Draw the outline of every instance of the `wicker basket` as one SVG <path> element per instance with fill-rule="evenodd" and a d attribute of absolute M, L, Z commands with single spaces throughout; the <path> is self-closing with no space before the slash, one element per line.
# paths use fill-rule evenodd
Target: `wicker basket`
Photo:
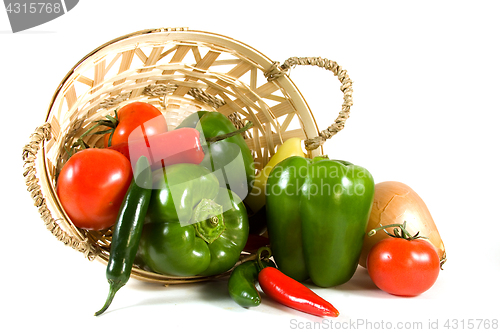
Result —
<path fill-rule="evenodd" d="M 310 157 L 322 154 L 322 143 L 343 128 L 352 104 L 352 91 L 351 82 L 346 72 L 333 61 L 320 58 L 290 58 L 280 65 L 249 46 L 230 38 L 216 34 L 182 28 L 144 30 L 120 37 L 101 46 L 88 54 L 71 69 L 61 82 L 52 98 L 44 124 L 38 127 L 23 150 L 24 172 L 27 187 L 46 226 L 57 239 L 81 252 L 90 260 L 98 259 L 106 263 L 108 259 L 112 230 L 99 232 L 82 230 L 75 227 L 65 213 L 55 193 L 56 176 L 68 157 L 67 150 L 77 138 L 93 125 L 93 121 L 113 112 L 117 108 L 132 101 L 145 101 L 158 107 L 164 114 L 170 127 L 174 129 L 187 115 L 199 110 L 218 111 L 227 116 L 239 128 L 248 120 L 255 125 L 243 135 L 253 154 L 257 169 L 265 165 L 280 144 L 290 137 L 299 137 L 305 140 L 305 147 Z M 331 71 L 340 79 L 344 100 L 340 114 L 333 125 L 320 133 L 313 115 L 303 97 L 288 76 L 287 71 L 296 65 L 315 65 Z M 146 281 L 168 284 L 196 282 L 216 277 L 179 277 L 159 275 L 133 267 L 132 277 Z M 101 146 L 102 136 L 95 135 L 89 137 L 88 143 L 92 146 Z M 251 259 L 255 254 L 242 252 L 241 261 Z"/>

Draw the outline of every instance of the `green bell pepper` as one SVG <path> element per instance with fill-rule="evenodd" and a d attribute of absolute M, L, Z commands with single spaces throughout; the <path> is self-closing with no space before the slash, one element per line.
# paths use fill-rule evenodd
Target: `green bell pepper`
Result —
<path fill-rule="evenodd" d="M 223 273 L 233 267 L 238 260 L 247 240 L 249 229 L 247 213 L 243 203 L 237 195 L 225 187 L 220 187 L 217 177 L 205 168 L 199 165 L 186 163 L 171 165 L 153 172 L 153 188 L 145 223 L 140 242 L 136 263 L 148 270 L 165 275 L 184 276 L 202 275 L 207 276 Z"/>
<path fill-rule="evenodd" d="M 266 198 L 268 231 L 272 251 L 278 267 L 283 273 L 299 281 L 304 281 L 310 278 L 313 283 L 322 287 L 340 285 L 351 279 L 357 267 L 374 195 L 374 182 L 372 176 L 366 169 L 344 161 L 333 160 L 323 157 L 311 159 L 300 157 L 290 157 L 277 164 L 271 172 L 267 181 Z"/>
<path fill-rule="evenodd" d="M 221 185 L 224 184 L 234 192 L 242 199 L 245 199 L 252 187 L 255 177 L 255 169 L 253 156 L 242 135 L 239 134 L 220 141 L 208 143 L 204 149 L 205 153 L 205 157 L 200 164 L 209 170 L 215 173 Z M 217 112 L 198 111 L 185 118 L 177 128 L 188 127 L 194 127 L 206 138 L 210 138 L 233 132 L 237 130 L 231 121 L 221 113 Z"/>

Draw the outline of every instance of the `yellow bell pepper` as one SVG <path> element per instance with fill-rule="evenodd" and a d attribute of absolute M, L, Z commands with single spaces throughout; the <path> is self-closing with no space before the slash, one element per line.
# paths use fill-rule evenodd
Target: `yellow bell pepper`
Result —
<path fill-rule="evenodd" d="M 293 156 L 298 156 L 305 157 L 305 154 L 302 149 L 301 145 L 302 139 L 294 137 L 286 140 L 278 149 L 269 161 L 267 165 L 255 176 L 252 189 L 244 201 L 253 213 L 257 213 L 266 203 L 265 189 L 268 177 L 275 165 L 287 158 Z"/>

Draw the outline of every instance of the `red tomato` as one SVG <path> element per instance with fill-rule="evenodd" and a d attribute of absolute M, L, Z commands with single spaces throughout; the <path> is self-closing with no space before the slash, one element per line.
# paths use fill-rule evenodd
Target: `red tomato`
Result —
<path fill-rule="evenodd" d="M 369 275 L 377 287 L 391 294 L 402 296 L 415 296 L 424 292 L 433 286 L 439 274 L 440 266 L 440 260 L 437 251 L 431 243 L 423 239 L 419 239 L 409 240 L 401 238 L 389 238 L 376 243 L 369 253 L 367 259 L 367 267 Z"/>
<path fill-rule="evenodd" d="M 148 103 L 142 102 L 133 102 L 120 108 L 117 114 L 118 125 L 116 127 L 112 136 L 111 145 L 114 145 L 122 143 L 128 143 L 129 140 L 135 140 L 161 133 L 168 131 L 168 127 L 165 119 L 161 112 L 154 106 Z M 110 133 L 104 136 L 104 146 L 108 147 Z M 142 130 L 135 130 L 139 127 L 142 127 Z"/>
<path fill-rule="evenodd" d="M 58 177 L 56 191 L 63 208 L 75 226 L 83 229 L 94 230 L 102 230 L 110 227 L 115 223 L 121 205 L 133 176 L 132 168 L 127 158 L 117 151 L 106 149 L 89 148 L 73 154 L 63 167 Z"/>

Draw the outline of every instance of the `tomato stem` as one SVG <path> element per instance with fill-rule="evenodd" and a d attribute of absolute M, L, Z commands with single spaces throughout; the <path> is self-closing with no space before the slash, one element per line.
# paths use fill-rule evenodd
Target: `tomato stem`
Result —
<path fill-rule="evenodd" d="M 84 137 L 90 134 L 98 135 L 101 134 L 105 134 L 110 133 L 110 135 L 108 141 L 108 146 L 111 146 L 111 140 L 115 130 L 119 123 L 117 112 L 116 108 L 114 111 L 114 116 L 109 115 L 105 115 L 105 119 L 101 119 L 93 122 L 96 124 L 90 128 L 81 135 L 80 140 Z M 104 126 L 109 128 L 108 129 L 95 132 L 91 132 L 98 127 L 100 126 Z"/>
<path fill-rule="evenodd" d="M 104 116 L 107 119 L 102 119 L 95 121 L 94 120 L 95 125 L 90 128 L 85 132 L 80 137 L 84 137 L 90 134 L 103 134 L 113 132 L 114 130 L 117 126 L 119 122 L 118 119 L 117 112 L 118 111 L 114 110 L 114 117 L 109 115 Z M 100 126 L 104 126 L 109 127 L 107 130 L 99 131 L 94 133 L 90 133 L 96 128 Z"/>
<path fill-rule="evenodd" d="M 65 147 L 66 152 L 68 155 L 68 159 L 80 150 L 86 149 L 91 147 L 83 140 L 84 139 L 79 138 L 72 144 L 69 150 Z"/>
<path fill-rule="evenodd" d="M 366 234 L 370 237 L 376 234 L 377 231 L 384 230 L 384 232 L 391 237 L 398 238 L 400 238 L 408 240 L 413 240 L 421 238 L 425 239 L 429 238 L 424 236 L 419 235 L 420 232 L 418 232 L 414 235 L 412 236 L 406 229 L 406 221 L 404 221 L 403 224 L 392 224 L 381 226 L 377 228 L 372 229 Z M 393 230 L 393 234 L 390 234 L 386 229 L 388 228 L 396 228 Z M 400 229 L 395 229 L 398 228 Z"/>

